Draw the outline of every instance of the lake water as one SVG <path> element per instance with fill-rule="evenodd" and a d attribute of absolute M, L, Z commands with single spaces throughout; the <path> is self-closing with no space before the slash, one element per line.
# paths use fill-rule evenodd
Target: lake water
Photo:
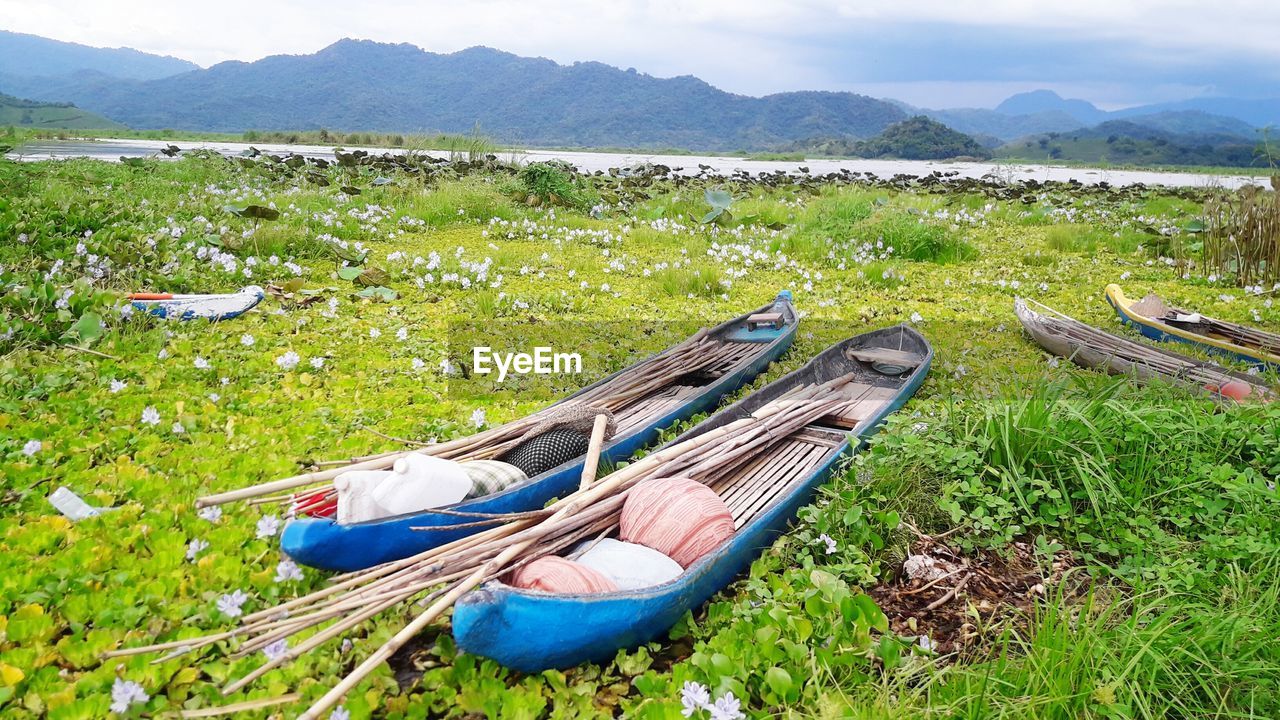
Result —
<path fill-rule="evenodd" d="M 710 166 L 715 174 L 728 174 L 741 170 L 754 174 L 782 171 L 797 173 L 802 165 L 815 175 L 843 170 L 872 174 L 884 178 L 900 174 L 922 176 L 937 172 L 952 173 L 969 178 L 993 177 L 1002 180 L 1077 181 L 1088 184 L 1107 182 L 1114 185 L 1146 184 L 1185 187 L 1211 186 L 1237 188 L 1247 184 L 1266 184 L 1265 179 L 1240 175 L 1096 169 L 1046 165 L 1006 164 L 983 162 L 812 159 L 803 161 L 765 161 L 729 157 L 538 150 L 499 153 L 504 158 L 511 156 L 523 161 L 564 160 L 587 172 L 647 163 L 667 165 L 691 174 L 697 172 L 699 164 Z M 123 157 L 149 157 L 171 144 L 184 150 L 205 149 L 233 156 L 249 149 L 250 143 L 111 139 L 96 140 L 50 140 L 31 142 L 7 154 L 11 158 L 29 161 L 79 157 L 116 161 Z M 324 146 L 265 144 L 253 143 L 262 152 L 277 154 L 294 153 L 333 160 L 333 148 Z M 395 148 L 362 148 L 373 154 L 406 152 Z M 429 151 L 430 156 L 447 157 L 446 151 Z"/>

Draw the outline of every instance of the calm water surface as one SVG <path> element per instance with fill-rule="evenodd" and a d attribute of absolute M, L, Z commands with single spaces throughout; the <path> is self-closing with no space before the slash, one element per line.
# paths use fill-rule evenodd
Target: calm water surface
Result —
<path fill-rule="evenodd" d="M 811 159 L 802 162 L 753 160 L 729 157 L 538 150 L 500 153 L 523 161 L 564 160 L 587 172 L 650 163 L 683 169 L 686 173 L 697 173 L 699 164 L 710 166 L 715 173 L 728 174 L 741 170 L 754 174 L 782 171 L 798 173 L 803 166 L 813 175 L 845 170 L 889 177 L 900 174 L 922 176 L 937 172 L 952 172 L 967 178 L 993 177 L 1002 180 L 1077 181 L 1088 184 L 1106 182 L 1116 185 L 1144 184 L 1184 187 L 1212 186 L 1234 188 L 1249 184 L 1265 184 L 1263 179 L 1240 175 L 1094 169 L 1043 165 L 1004 165 L 987 162 Z M 229 155 L 238 154 L 249 149 L 250 143 L 111 139 L 96 140 L 51 140 L 31 142 L 9 153 L 8 157 L 29 161 L 81 157 L 117 161 L 122 157 L 149 157 L 172 143 L 183 150 L 206 149 Z M 266 144 L 253 143 L 254 147 L 266 153 L 285 154 L 292 153 L 333 160 L 333 148 L 325 146 Z M 402 148 L 362 148 L 373 154 L 407 152 Z M 428 151 L 429 156 L 448 157 L 448 151 Z"/>

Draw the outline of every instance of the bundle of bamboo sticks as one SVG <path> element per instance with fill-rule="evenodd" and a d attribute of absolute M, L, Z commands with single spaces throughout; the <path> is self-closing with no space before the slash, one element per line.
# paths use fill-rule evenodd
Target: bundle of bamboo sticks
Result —
<path fill-rule="evenodd" d="M 336 462 L 320 463 L 327 468 L 232 491 L 201 497 L 196 502 L 197 508 L 257 498 L 256 503 L 273 502 L 298 502 L 297 510 L 302 513 L 333 498 L 332 480 L 345 472 L 361 470 L 384 470 L 393 466 L 396 460 L 414 452 L 454 460 L 478 460 L 499 457 L 522 441 L 526 433 L 553 412 L 556 405 L 533 414 L 473 435 L 412 450 L 387 452 Z M 708 336 L 708 330 L 702 329 L 689 338 L 574 399 L 575 404 L 606 409 L 615 412 L 673 383 L 680 378 L 713 365 L 722 357 L 727 344 Z M 326 487 L 295 497 L 294 490 L 328 482 Z"/>
<path fill-rule="evenodd" d="M 539 557 L 565 551 L 581 541 L 606 535 L 615 529 L 630 487 L 647 479 L 681 476 L 707 483 L 735 471 L 848 401 L 846 387 L 854 377 L 852 373 L 821 384 L 796 386 L 749 415 L 662 449 L 593 483 L 585 474 L 581 489 L 542 510 L 491 517 L 502 524 L 402 560 L 334 578 L 332 586 L 242 617 L 238 629 L 197 638 L 113 651 L 109 656 L 172 651 L 160 660 L 237 637 L 245 638 L 233 655 L 245 656 L 304 631 L 327 626 L 223 688 L 224 694 L 234 693 L 273 669 L 299 657 L 389 609 L 410 602 L 431 605 L 345 677 L 300 717 L 313 720 L 339 702 L 358 682 L 441 615 L 466 592 Z"/>

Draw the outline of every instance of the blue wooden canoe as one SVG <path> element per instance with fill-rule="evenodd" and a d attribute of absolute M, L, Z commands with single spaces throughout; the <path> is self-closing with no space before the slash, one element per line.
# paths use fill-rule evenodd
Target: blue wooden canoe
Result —
<path fill-rule="evenodd" d="M 1109 284 L 1106 288 L 1106 298 L 1123 322 L 1135 328 L 1145 337 L 1160 342 L 1179 342 L 1194 345 L 1218 355 L 1256 365 L 1264 369 L 1280 369 L 1280 335 L 1166 306 L 1158 297 L 1150 296 L 1139 302 L 1127 298 L 1118 284 Z M 1154 307 L 1145 308 L 1148 303 Z"/>
<path fill-rule="evenodd" d="M 700 380 L 703 384 L 688 388 L 676 405 L 655 404 L 654 409 L 631 421 L 602 447 L 601 464 L 623 461 L 657 439 L 662 429 L 714 408 L 723 397 L 751 381 L 787 350 L 793 340 L 798 320 L 788 291 L 781 292 L 774 302 L 712 328 L 707 337 L 739 347 L 738 359 L 720 375 Z M 329 518 L 305 517 L 292 520 L 285 526 L 281 542 L 283 551 L 298 562 L 327 570 L 352 571 L 407 557 L 480 531 L 480 527 L 433 531 L 413 531 L 414 527 L 439 527 L 459 524 L 457 516 L 427 510 L 369 522 L 341 525 Z M 581 457 L 497 493 L 471 499 L 445 508 L 454 511 L 485 513 L 510 513 L 542 508 L 548 501 L 577 489 L 584 461 Z M 781 327 L 749 327 L 747 320 L 753 313 L 781 313 Z M 559 402 L 568 402 L 639 366 L 643 361 L 593 384 Z"/>
<path fill-rule="evenodd" d="M 619 648 L 631 648 L 658 638 L 689 610 L 696 608 L 734 579 L 783 532 L 801 507 L 811 502 L 816 491 L 846 459 L 862 447 L 886 416 L 901 407 L 924 381 L 932 359 L 932 350 L 925 338 L 909 326 L 901 325 L 854 337 L 828 349 L 801 368 L 719 412 L 672 442 L 680 442 L 744 417 L 794 386 L 820 383 L 854 372 L 858 383 L 872 386 L 877 401 L 810 425 L 769 448 L 768 456 L 784 458 L 782 475 L 764 457 L 707 484 L 727 499 L 739 529 L 729 541 L 693 564 L 671 582 L 638 591 L 572 595 L 517 589 L 495 580 L 463 596 L 454 608 L 452 627 L 460 649 L 495 660 L 512 669 L 530 672 L 613 658 Z M 894 375 L 876 371 L 864 358 L 883 350 L 889 355 L 906 352 L 917 360 L 913 368 Z M 735 494 L 735 488 L 745 488 L 763 478 L 773 495 Z M 733 498 L 746 496 L 750 505 L 740 513 Z"/>

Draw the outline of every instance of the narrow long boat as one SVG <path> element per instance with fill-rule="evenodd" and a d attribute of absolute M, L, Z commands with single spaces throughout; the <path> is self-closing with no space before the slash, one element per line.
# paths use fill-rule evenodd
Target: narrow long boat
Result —
<path fill-rule="evenodd" d="M 184 321 L 196 319 L 223 320 L 235 318 L 257 305 L 264 297 L 263 289 L 255 286 L 249 286 L 236 293 L 210 294 L 135 293 L 128 296 L 132 307 L 153 316 L 168 319 Z"/>
<path fill-rule="evenodd" d="M 1106 288 L 1106 297 L 1123 322 L 1132 326 L 1144 336 L 1156 341 L 1188 343 L 1229 358 L 1254 364 L 1265 368 L 1280 369 L 1280 335 L 1217 319 L 1166 305 L 1158 295 L 1150 294 L 1140 301 L 1134 301 L 1126 297 L 1119 285 L 1110 283 Z"/>
<path fill-rule="evenodd" d="M 491 437 L 473 436 L 474 441 L 454 441 L 416 451 L 456 460 L 493 459 L 512 446 L 520 428 L 535 425 L 541 415 L 566 405 L 611 406 L 617 430 L 602 449 L 601 462 L 620 462 L 657 439 L 661 430 L 716 406 L 721 398 L 752 380 L 790 347 L 798 322 L 789 291 L 782 291 L 773 303 L 728 321 L 685 342 L 598 381 L 541 412 L 489 432 Z M 341 524 L 328 517 L 300 517 L 287 524 L 282 536 L 282 549 L 296 561 L 328 570 L 353 571 L 404 558 L 475 533 L 480 526 L 458 528 L 459 513 L 496 514 L 542 509 L 546 502 L 576 488 L 584 461 L 581 456 L 506 489 L 434 510 L 427 510 L 366 522 Z M 383 456 L 348 467 L 354 470 L 389 468 L 396 456 Z M 451 527 L 433 532 L 413 531 L 414 527 Z M 773 320 L 759 325 L 760 317 Z M 337 473 L 330 471 L 322 476 L 330 478 Z"/>
<path fill-rule="evenodd" d="M 799 402 L 818 408 L 813 420 L 765 444 L 716 466 L 708 475 L 693 478 L 707 484 L 725 500 L 735 520 L 735 535 L 688 567 L 673 581 L 641 590 L 588 594 L 561 594 L 518 589 L 495 579 L 460 598 L 452 616 L 453 631 L 461 650 L 494 659 L 511 668 L 531 672 L 612 658 L 618 649 L 637 646 L 660 636 L 690 609 L 696 608 L 734 579 L 783 532 L 801 507 L 810 502 L 816 491 L 866 440 L 889 414 L 901 407 L 924 381 L 932 360 L 932 350 L 925 338 L 909 326 L 901 325 L 860 335 L 833 346 L 801 368 L 710 417 L 664 447 L 677 445 L 750 417 L 758 409 L 801 389 L 819 389 Z"/>
<path fill-rule="evenodd" d="M 1015 302 L 1015 313 L 1027 333 L 1047 351 L 1070 360 L 1079 366 L 1119 375 L 1129 375 L 1139 382 L 1159 381 L 1182 386 L 1194 392 L 1208 393 L 1219 400 L 1229 397 L 1234 400 L 1249 398 L 1266 402 L 1274 398 L 1274 392 L 1258 377 L 1230 370 L 1215 364 L 1104 332 L 1040 304 L 1018 298 Z"/>

